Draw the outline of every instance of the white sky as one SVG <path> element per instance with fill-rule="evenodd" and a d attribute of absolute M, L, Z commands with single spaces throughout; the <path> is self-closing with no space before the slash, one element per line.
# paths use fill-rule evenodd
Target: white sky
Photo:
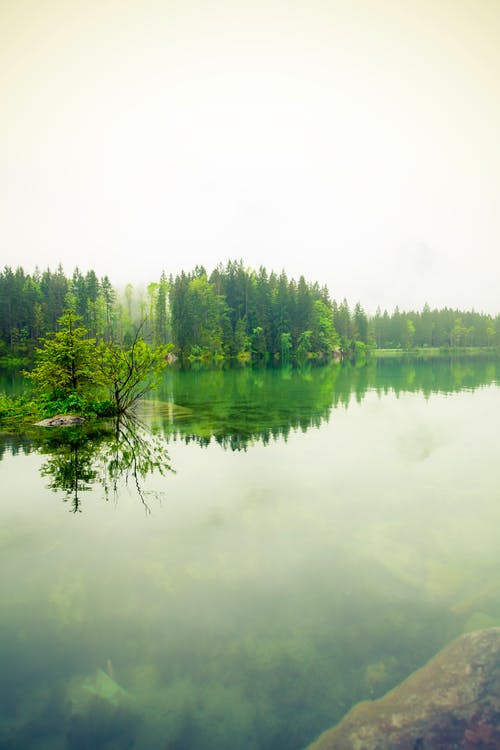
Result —
<path fill-rule="evenodd" d="M 327 284 L 334 298 L 361 302 L 367 309 L 450 305 L 499 313 L 500 237 L 500 0 L 275 0 L 239 2 L 131 0 L 0 0 L 0 264 L 32 268 L 62 265 L 68 274 L 76 266 L 109 275 L 113 283 L 141 283 L 203 263 L 209 271 L 219 262 L 240 257 L 249 268 L 261 266 Z"/>

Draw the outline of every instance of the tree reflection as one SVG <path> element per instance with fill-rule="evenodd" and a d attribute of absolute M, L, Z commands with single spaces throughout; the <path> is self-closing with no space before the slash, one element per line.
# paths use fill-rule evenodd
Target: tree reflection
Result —
<path fill-rule="evenodd" d="M 50 478 L 48 487 L 54 491 L 62 490 L 65 496 L 65 502 L 71 499 L 73 512 L 79 512 L 81 501 L 81 493 L 90 490 L 97 478 L 97 472 L 92 463 L 98 447 L 92 440 L 87 442 L 82 434 L 77 435 L 75 430 L 73 435 L 67 435 L 65 440 L 60 436 L 53 436 L 48 440 L 43 442 L 42 453 L 50 452 L 50 456 L 40 469 L 41 476 Z"/>
<path fill-rule="evenodd" d="M 82 494 L 99 484 L 107 499 L 117 499 L 119 486 L 123 481 L 137 493 L 147 512 L 150 493 L 145 491 L 145 479 L 154 472 L 162 474 L 172 471 L 166 445 L 172 441 L 195 443 L 203 447 L 216 443 L 229 451 L 243 451 L 259 442 L 266 446 L 274 440 L 287 440 L 290 434 L 318 428 L 332 417 L 336 409 L 347 409 L 353 400 L 360 404 L 369 393 L 384 394 L 420 393 L 427 399 L 434 393 L 448 394 L 465 389 L 469 390 L 500 382 L 500 358 L 424 359 L 403 357 L 399 359 L 368 360 L 361 366 L 344 363 L 322 367 L 286 368 L 271 370 L 260 369 L 168 371 L 157 393 L 158 401 L 144 401 L 139 408 L 144 423 L 135 418 L 124 418 L 112 423 L 97 423 L 92 427 L 31 428 L 24 434 L 0 435 L 0 461 L 4 454 L 39 452 L 48 456 L 41 470 L 51 489 L 62 492 L 75 512 L 80 511 Z"/>
<path fill-rule="evenodd" d="M 33 440 L 37 451 L 48 456 L 40 471 L 43 477 L 49 478 L 48 487 L 56 492 L 63 492 L 65 502 L 70 502 L 74 513 L 81 512 L 82 494 L 99 484 L 107 500 L 117 500 L 120 486 L 123 481 L 127 487 L 133 487 L 146 511 L 151 512 L 146 498 L 152 494 L 145 489 L 146 478 L 155 471 L 163 476 L 173 471 L 164 438 L 151 432 L 138 418 L 129 416 L 119 418 L 114 422 L 98 428 L 69 427 L 61 428 L 47 428 Z"/>
<path fill-rule="evenodd" d="M 113 439 L 105 441 L 99 454 L 100 464 L 100 471 L 99 478 L 107 500 L 111 497 L 117 499 L 119 481 L 124 480 L 127 487 L 132 483 L 147 512 L 151 512 L 146 501 L 146 493 L 144 486 L 146 478 L 155 471 L 164 477 L 168 472 L 173 472 L 170 461 L 165 439 L 161 436 L 150 431 L 137 417 L 129 416 L 123 416 L 115 421 Z"/>
<path fill-rule="evenodd" d="M 389 393 L 421 392 L 427 399 L 431 393 L 450 393 L 466 389 L 474 389 L 500 380 L 500 359 L 467 357 L 463 360 L 443 357 L 420 359 L 404 357 L 396 359 L 372 359 L 356 365 L 347 362 L 318 367 L 268 369 L 206 370 L 194 369 L 188 372 L 168 371 L 157 392 L 158 401 L 144 403 L 142 407 L 144 418 L 162 432 L 168 440 L 196 443 L 204 448 L 214 442 L 231 451 L 243 451 L 258 442 L 266 445 L 275 440 L 287 440 L 292 432 L 314 429 L 329 421 L 335 409 L 348 408 L 353 401 L 360 403 L 373 391 L 380 396 Z"/>

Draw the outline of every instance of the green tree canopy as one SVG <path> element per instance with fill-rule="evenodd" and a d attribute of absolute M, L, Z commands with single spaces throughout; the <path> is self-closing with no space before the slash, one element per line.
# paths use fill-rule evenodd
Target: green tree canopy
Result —
<path fill-rule="evenodd" d="M 155 387 L 162 372 L 168 363 L 168 354 L 170 347 L 163 346 L 151 347 L 140 338 L 140 328 L 136 333 L 134 340 L 129 348 L 125 348 L 114 342 L 107 343 L 102 340 L 94 351 L 94 367 L 99 381 L 108 389 L 109 397 L 117 414 L 124 413 L 131 409 L 134 405 L 146 392 Z"/>
<path fill-rule="evenodd" d="M 33 382 L 37 391 L 45 394 L 51 398 L 66 397 L 72 394 L 80 395 L 93 391 L 103 384 L 101 373 L 95 368 L 95 340 L 87 338 L 87 331 L 84 327 L 79 325 L 80 319 L 70 309 L 59 318 L 59 330 L 46 338 L 41 339 L 42 346 L 36 349 L 36 363 L 34 369 L 25 375 Z"/>

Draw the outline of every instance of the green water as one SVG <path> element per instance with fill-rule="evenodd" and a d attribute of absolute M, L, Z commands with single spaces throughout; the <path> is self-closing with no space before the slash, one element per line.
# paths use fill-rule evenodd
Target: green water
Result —
<path fill-rule="evenodd" d="M 377 362 L 362 368 L 333 366 L 305 371 L 260 370 L 169 372 L 154 399 L 143 404 L 139 415 L 144 425 L 110 425 L 87 436 L 78 430 L 48 434 L 41 429 L 0 439 L 1 522 L 0 527 L 0 748 L 24 749 L 266 750 L 303 748 L 359 700 L 382 695 L 463 630 L 500 623 L 500 481 L 498 471 L 500 368 L 499 361 L 440 361 L 422 363 Z"/>

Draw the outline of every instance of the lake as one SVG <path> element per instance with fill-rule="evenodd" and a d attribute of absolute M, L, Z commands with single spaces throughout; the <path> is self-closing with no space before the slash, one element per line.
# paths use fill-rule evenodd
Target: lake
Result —
<path fill-rule="evenodd" d="M 499 462 L 500 364 L 498 359 L 432 361 L 377 361 L 361 367 L 335 365 L 301 370 L 229 370 L 168 372 L 157 393 L 141 405 L 137 421 L 88 430 L 65 428 L 54 432 L 35 428 L 20 436 L 1 435 L 0 619 L 0 748 L 8 749 L 272 750 L 301 750 L 359 700 L 379 697 L 463 631 L 500 624 L 500 487 Z M 15 390 L 18 386 L 4 377 L 0 387 Z"/>

